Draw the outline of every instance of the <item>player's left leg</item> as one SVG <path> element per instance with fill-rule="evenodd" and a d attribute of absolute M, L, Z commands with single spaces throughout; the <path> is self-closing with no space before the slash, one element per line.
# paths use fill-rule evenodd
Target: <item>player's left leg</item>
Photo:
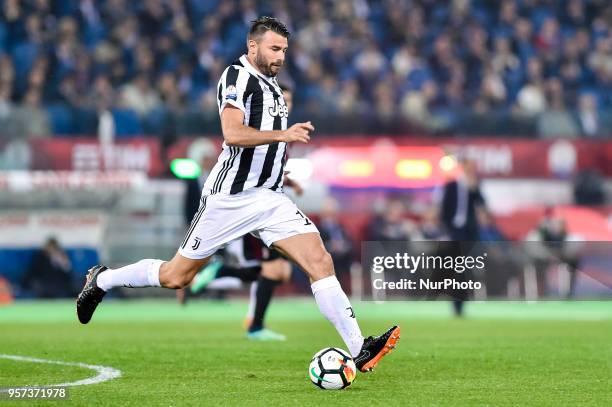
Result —
<path fill-rule="evenodd" d="M 325 248 L 319 234 L 310 232 L 295 235 L 273 242 L 274 246 L 300 266 L 309 276 L 314 297 L 321 312 L 334 326 L 343 339 L 355 361 L 357 367 L 363 372 L 371 371 L 382 357 L 394 348 L 399 339 L 400 327 L 394 326 L 380 336 L 364 338 L 358 325 L 354 311 L 348 298 L 342 289 L 335 275 L 333 263 L 330 255 Z"/>
<path fill-rule="evenodd" d="M 342 289 L 335 275 L 331 257 L 325 249 L 318 233 L 304 233 L 274 242 L 274 247 L 287 254 L 310 278 L 313 294 L 321 312 L 335 327 L 348 347 L 351 354 L 355 357 L 360 351 L 364 340 L 354 314 L 350 301 Z"/>
<path fill-rule="evenodd" d="M 252 234 L 260 238 L 268 247 L 273 246 L 289 259 L 293 261 L 309 276 L 313 293 L 320 311 L 334 326 L 344 341 L 355 361 L 357 367 L 363 372 L 372 370 L 379 360 L 391 350 L 399 339 L 400 329 L 396 325 L 380 336 L 363 338 L 350 302 L 335 275 L 332 258 L 325 248 L 317 228 L 297 207 L 285 194 L 269 191 L 267 199 L 262 191 L 262 199 L 270 208 L 260 225 Z"/>

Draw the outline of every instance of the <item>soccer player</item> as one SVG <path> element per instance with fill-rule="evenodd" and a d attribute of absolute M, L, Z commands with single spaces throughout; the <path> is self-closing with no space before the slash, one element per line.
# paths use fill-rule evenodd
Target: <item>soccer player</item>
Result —
<path fill-rule="evenodd" d="M 349 349 L 359 370 L 365 372 L 372 370 L 383 356 L 394 348 L 399 339 L 400 327 L 394 326 L 379 336 L 364 338 L 348 298 L 336 278 L 331 257 L 324 247 L 317 228 L 282 191 L 282 186 L 287 144 L 293 142 L 308 143 L 314 128 L 310 122 L 294 124 L 287 128 L 287 107 L 276 79 L 284 61 L 290 35 L 285 25 L 273 18 L 261 17 L 254 21 L 247 35 L 247 53 L 227 67 L 220 80 L 217 89 L 218 105 L 224 141 L 221 154 L 204 186 L 200 206 L 177 253 L 170 261 L 147 259 L 116 269 L 109 269 L 101 264 L 90 269 L 84 286 L 77 299 L 77 314 L 81 323 L 87 324 L 107 291 L 115 287 L 137 287 L 160 286 L 177 290 L 188 285 L 195 275 L 217 250 L 227 243 L 248 233 L 252 233 L 296 263 L 310 278 L 312 291 L 320 311 L 334 326 Z"/>
<path fill-rule="evenodd" d="M 177 290 L 177 299 L 182 303 L 186 302 L 188 293 L 196 294 L 206 288 L 217 289 L 242 289 L 242 282 L 251 282 L 249 305 L 246 322 L 247 338 L 253 340 L 285 340 L 286 337 L 265 327 L 264 322 L 265 315 L 276 286 L 283 282 L 289 281 L 291 276 L 291 264 L 276 251 L 265 247 L 260 240 L 250 235 L 246 235 L 229 243 L 224 249 L 223 260 L 209 263 L 196 275 L 189 288 L 189 293 L 185 289 Z M 292 91 L 287 85 L 279 83 L 288 112 L 291 112 L 293 97 Z M 285 176 L 282 185 L 291 187 L 298 196 L 304 192 L 300 184 Z"/>

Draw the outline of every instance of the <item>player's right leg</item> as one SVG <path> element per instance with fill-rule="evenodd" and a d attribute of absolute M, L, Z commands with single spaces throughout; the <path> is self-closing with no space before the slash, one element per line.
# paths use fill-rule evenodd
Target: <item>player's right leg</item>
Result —
<path fill-rule="evenodd" d="M 183 288 L 189 284 L 195 275 L 207 261 L 209 257 L 198 259 L 187 258 L 177 253 L 172 260 L 166 262 L 158 259 L 147 259 L 116 269 L 109 269 L 105 266 L 99 265 L 92 267 L 88 272 L 85 284 L 77 299 L 77 314 L 80 322 L 84 324 L 89 322 L 96 308 L 110 289 L 117 287 L 128 287 L 132 288 L 147 287 L 163 287 L 173 289 Z"/>
<path fill-rule="evenodd" d="M 258 208 L 254 203 L 258 200 L 258 195 L 245 193 L 241 195 L 228 196 L 224 195 L 203 195 L 201 204 L 177 253 L 172 260 L 166 262 L 154 259 L 148 259 L 114 270 L 108 269 L 104 266 L 95 266 L 89 271 L 85 285 L 77 299 L 77 313 L 81 323 L 88 323 L 97 306 L 109 289 L 120 286 L 129 287 L 143 287 L 158 286 L 175 289 L 186 287 L 202 267 L 217 250 L 227 243 L 256 229 Z"/>

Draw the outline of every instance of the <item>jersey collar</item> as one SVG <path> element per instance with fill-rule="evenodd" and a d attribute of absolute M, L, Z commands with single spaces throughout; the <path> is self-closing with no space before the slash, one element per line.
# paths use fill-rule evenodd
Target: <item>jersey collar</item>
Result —
<path fill-rule="evenodd" d="M 244 53 L 239 59 L 239 60 L 245 68 L 248 71 L 254 75 L 258 77 L 264 78 L 264 79 L 273 83 L 276 84 L 276 78 L 274 77 L 269 77 L 262 73 L 258 71 L 255 67 L 251 65 L 247 58 L 247 57 Z"/>

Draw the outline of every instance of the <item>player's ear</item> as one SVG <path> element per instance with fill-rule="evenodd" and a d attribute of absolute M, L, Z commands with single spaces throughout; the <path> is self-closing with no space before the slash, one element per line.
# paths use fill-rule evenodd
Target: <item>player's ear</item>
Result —
<path fill-rule="evenodd" d="M 249 53 L 252 51 L 256 51 L 258 45 L 256 40 L 251 38 L 247 40 L 247 46 Z"/>

